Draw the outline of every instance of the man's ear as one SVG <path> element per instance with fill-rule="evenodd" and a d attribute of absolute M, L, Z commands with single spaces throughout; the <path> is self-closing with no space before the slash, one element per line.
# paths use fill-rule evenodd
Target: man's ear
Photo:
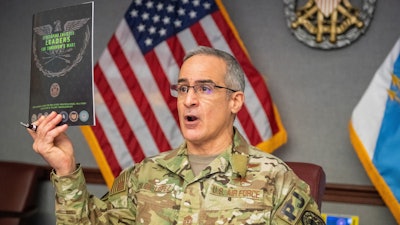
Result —
<path fill-rule="evenodd" d="M 230 104 L 231 110 L 233 114 L 237 114 L 240 110 L 242 107 L 244 103 L 245 97 L 243 92 L 242 91 L 238 91 L 231 94 Z"/>

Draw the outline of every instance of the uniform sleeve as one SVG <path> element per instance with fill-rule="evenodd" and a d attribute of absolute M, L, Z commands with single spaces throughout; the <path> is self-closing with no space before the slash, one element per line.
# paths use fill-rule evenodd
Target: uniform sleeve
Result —
<path fill-rule="evenodd" d="M 53 171 L 51 175 L 51 180 L 54 186 L 56 195 L 55 203 L 56 223 L 58 225 L 82 225 L 91 224 L 104 225 L 108 224 L 112 225 L 121 224 L 132 224 L 134 220 L 133 201 L 130 200 L 129 191 L 130 193 L 128 178 L 129 170 L 125 171 L 118 177 L 116 179 L 113 185 L 114 192 L 110 191 L 104 199 L 100 199 L 95 196 L 90 194 L 87 190 L 85 179 L 80 165 L 75 172 L 67 176 L 57 176 Z"/>
<path fill-rule="evenodd" d="M 272 213 L 272 224 L 311 225 L 325 225 L 325 223 L 321 217 L 317 204 L 311 196 L 309 186 L 295 175 L 293 171 L 290 170 L 286 171 L 279 171 L 276 177 L 276 195 L 274 211 Z"/>

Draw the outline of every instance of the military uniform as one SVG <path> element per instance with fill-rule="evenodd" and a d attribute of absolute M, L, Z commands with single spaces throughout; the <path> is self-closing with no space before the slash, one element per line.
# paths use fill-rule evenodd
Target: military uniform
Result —
<path fill-rule="evenodd" d="M 56 210 L 57 224 L 105 224 L 154 224 L 158 225 L 169 224 L 181 225 L 200 224 L 324 224 L 320 217 L 317 205 L 309 194 L 309 186 L 301 180 L 279 159 L 267 153 L 262 152 L 247 143 L 235 129 L 234 144 L 214 160 L 201 172 L 195 177 L 188 162 L 186 142 L 178 148 L 147 159 L 131 168 L 124 170 L 114 183 L 108 195 L 101 200 L 88 193 L 82 171 L 80 167 L 72 175 L 59 177 L 53 173 L 51 177 L 56 190 Z"/>

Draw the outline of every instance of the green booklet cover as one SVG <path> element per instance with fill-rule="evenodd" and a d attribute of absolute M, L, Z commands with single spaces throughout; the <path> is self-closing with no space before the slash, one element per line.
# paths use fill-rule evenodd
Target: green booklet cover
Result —
<path fill-rule="evenodd" d="M 95 125 L 93 86 L 93 20 L 94 2 L 90 2 L 82 4 L 54 9 L 33 14 L 32 41 L 30 96 L 29 116 L 31 123 L 37 120 L 40 116 L 49 114 L 50 112 L 55 111 L 63 115 L 63 119 L 62 124 L 68 124 L 73 126 L 82 125 Z"/>

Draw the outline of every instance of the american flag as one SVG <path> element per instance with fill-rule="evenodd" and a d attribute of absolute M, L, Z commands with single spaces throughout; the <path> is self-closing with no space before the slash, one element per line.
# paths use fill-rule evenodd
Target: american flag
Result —
<path fill-rule="evenodd" d="M 246 103 L 238 115 L 235 125 L 250 142 L 269 153 L 286 142 L 286 132 L 281 123 L 277 109 L 274 105 L 263 77 L 252 64 L 240 39 L 221 2 L 212 0 L 133 0 L 94 69 L 96 112 L 96 127 L 81 127 L 108 186 L 112 184 L 113 180 L 122 170 L 145 158 L 176 147 L 183 141 L 178 122 L 176 103 L 176 99 L 170 95 L 169 85 L 176 82 L 182 60 L 186 52 L 199 45 L 208 46 L 224 50 L 234 55 L 241 64 L 246 74 Z"/>

